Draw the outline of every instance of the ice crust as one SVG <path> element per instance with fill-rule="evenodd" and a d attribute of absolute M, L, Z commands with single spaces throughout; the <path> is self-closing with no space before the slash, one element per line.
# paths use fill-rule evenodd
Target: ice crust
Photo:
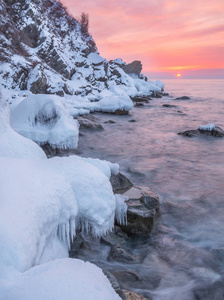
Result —
<path fill-rule="evenodd" d="M 119 166 L 106 161 L 75 156 L 47 159 L 44 153 L 36 143 L 21 136 L 12 129 L 9 124 L 9 112 L 6 102 L 0 97 L 0 220 L 0 300 L 44 299 L 69 300 L 74 296 L 76 300 L 89 299 L 108 299 L 115 300 L 120 299 L 101 270 L 92 264 L 67 258 L 70 244 L 78 229 L 89 232 L 96 236 L 101 236 L 113 228 L 115 217 L 119 223 L 124 223 L 126 219 L 126 211 L 122 197 L 114 196 L 109 179 L 111 175 L 119 173 Z M 41 106 L 31 108 L 28 115 L 24 112 L 25 117 L 32 116 L 34 121 L 37 112 Z M 33 124 L 27 118 L 28 125 Z M 13 112 L 16 116 L 16 107 Z M 48 114 L 51 115 L 51 107 Z"/>
<path fill-rule="evenodd" d="M 199 130 L 206 131 L 212 131 L 215 127 L 215 125 L 213 124 L 209 124 L 207 125 L 199 126 Z"/>

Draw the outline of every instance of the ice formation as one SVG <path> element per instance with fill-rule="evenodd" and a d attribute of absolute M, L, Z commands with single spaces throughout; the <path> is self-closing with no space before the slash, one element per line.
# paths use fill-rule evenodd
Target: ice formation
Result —
<path fill-rule="evenodd" d="M 91 264 L 67 258 L 70 244 L 78 229 L 89 231 L 96 236 L 100 236 L 112 229 L 115 216 L 119 223 L 124 223 L 126 219 L 126 212 L 124 202 L 119 196 L 114 196 L 109 179 L 111 175 L 119 173 L 119 166 L 106 161 L 88 158 L 82 158 L 75 156 L 47 159 L 38 145 L 14 132 L 9 125 L 9 112 L 6 102 L 1 99 L 0 133 L 0 220 L 0 300 L 38 299 L 59 300 L 63 299 L 68 300 L 75 295 L 76 300 L 89 299 L 107 299 L 116 300 L 120 299 L 112 288 L 100 269 Z M 33 109 L 29 113 L 32 117 Z"/>
<path fill-rule="evenodd" d="M 199 126 L 199 130 L 206 131 L 212 131 L 215 127 L 215 125 L 213 124 L 209 124 L 207 125 Z"/>
<path fill-rule="evenodd" d="M 68 110 L 66 104 L 62 98 L 56 95 L 43 95 L 31 95 L 21 102 L 18 105 L 12 112 L 10 118 L 10 122 L 13 129 L 17 132 L 41 145 L 48 143 L 54 148 L 64 149 L 77 147 L 78 139 L 78 122 L 72 119 Z"/>

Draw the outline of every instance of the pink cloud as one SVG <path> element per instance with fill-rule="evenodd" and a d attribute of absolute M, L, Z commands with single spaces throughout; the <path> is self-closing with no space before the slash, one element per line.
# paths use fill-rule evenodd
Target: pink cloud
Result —
<path fill-rule="evenodd" d="M 69 10 L 75 16 L 79 16 L 83 11 L 89 14 L 90 20 L 90 32 L 95 40 L 99 50 L 102 55 L 109 59 L 121 57 L 128 62 L 137 59 L 141 59 L 145 70 L 149 71 L 151 67 L 160 70 L 163 68 L 179 66 L 203 66 L 203 68 L 224 68 L 224 45 L 223 41 L 224 31 L 224 0 L 218 0 L 209 1 L 199 0 L 141 0 L 137 1 L 131 0 L 113 0 L 109 1 L 99 0 L 92 1 L 88 0 L 84 1 L 62 0 Z"/>

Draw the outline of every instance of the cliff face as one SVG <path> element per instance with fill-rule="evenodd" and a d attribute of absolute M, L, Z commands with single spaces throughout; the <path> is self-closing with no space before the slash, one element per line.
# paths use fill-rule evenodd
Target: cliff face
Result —
<path fill-rule="evenodd" d="M 129 73 L 135 78 L 146 79 L 141 74 L 141 62 L 135 62 L 136 68 L 128 68 L 126 63 L 119 59 L 109 62 L 100 56 L 95 43 L 93 39 L 86 30 L 83 30 L 82 24 L 69 15 L 61 3 L 55 0 L 0 0 L 0 9 L 1 13 L 0 24 L 0 80 L 2 85 L 7 88 L 19 90 L 29 90 L 34 93 L 54 93 L 62 96 L 65 94 L 86 96 L 90 93 L 94 95 L 109 87 L 120 85 L 127 86 L 131 85 Z"/>

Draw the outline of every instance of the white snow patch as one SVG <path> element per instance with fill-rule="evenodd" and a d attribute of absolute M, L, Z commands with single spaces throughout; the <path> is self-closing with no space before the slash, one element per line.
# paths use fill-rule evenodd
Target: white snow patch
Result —
<path fill-rule="evenodd" d="M 105 97 L 98 102 L 97 103 L 98 110 L 105 112 L 116 112 L 114 111 L 119 110 L 130 111 L 133 107 L 133 103 L 129 96 L 125 95 L 121 96 L 111 95 L 112 96 Z"/>
<path fill-rule="evenodd" d="M 102 57 L 96 53 L 92 53 L 94 52 L 90 53 L 88 56 L 88 59 L 95 65 L 96 65 L 100 64 L 106 60 L 106 59 Z"/>
<path fill-rule="evenodd" d="M 199 130 L 206 131 L 212 131 L 215 127 L 215 125 L 213 124 L 207 124 L 209 125 L 199 126 Z"/>
<path fill-rule="evenodd" d="M 10 117 L 10 122 L 13 129 L 17 132 L 41 145 L 42 144 L 49 143 L 54 148 L 66 149 L 69 148 L 76 148 L 78 141 L 78 130 L 79 126 L 77 121 L 72 119 L 66 105 L 65 101 L 58 96 L 54 95 L 33 95 L 29 96 L 18 105 L 13 111 Z"/>

